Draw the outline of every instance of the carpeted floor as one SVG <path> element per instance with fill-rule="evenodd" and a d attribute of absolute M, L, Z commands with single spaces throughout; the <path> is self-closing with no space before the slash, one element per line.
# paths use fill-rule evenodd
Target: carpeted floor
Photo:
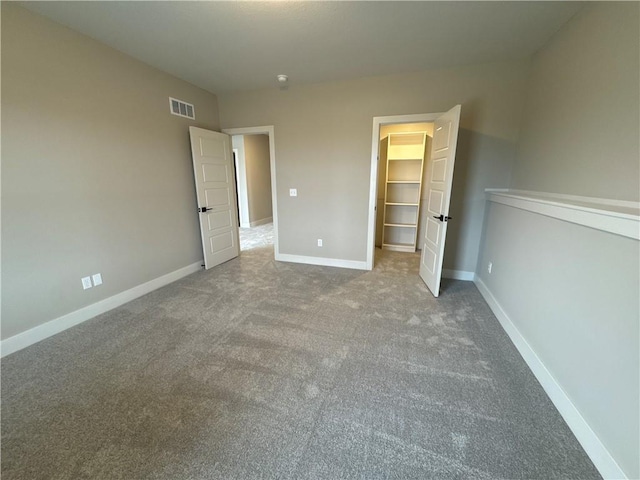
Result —
<path fill-rule="evenodd" d="M 595 469 L 516 351 L 472 283 L 445 280 L 443 295 L 435 301 L 417 276 L 417 255 L 379 251 L 375 270 L 368 272 L 273 262 L 273 248 L 265 247 L 244 251 L 240 257 L 207 272 L 200 272 L 2 360 L 2 479 L 31 479 L 379 479 L 600 478 Z"/>

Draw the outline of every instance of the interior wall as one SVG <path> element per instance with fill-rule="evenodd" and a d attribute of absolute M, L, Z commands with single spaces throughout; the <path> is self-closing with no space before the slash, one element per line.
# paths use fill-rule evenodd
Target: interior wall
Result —
<path fill-rule="evenodd" d="M 428 171 L 427 166 L 430 160 L 431 148 L 431 140 L 433 136 L 433 123 L 406 123 L 400 124 L 381 125 L 380 129 L 380 140 L 384 142 L 390 133 L 423 132 L 427 132 L 427 137 L 425 147 L 425 156 L 422 183 L 422 188 L 420 198 L 420 215 L 418 225 L 418 241 L 417 245 L 419 250 L 421 244 L 420 240 L 424 235 L 424 220 L 423 216 L 425 199 L 427 194 L 424 189 L 428 176 Z M 382 229 L 385 197 L 386 162 L 381 154 L 378 164 L 377 204 L 376 213 L 376 238 L 375 243 L 376 247 L 382 247 Z"/>
<path fill-rule="evenodd" d="M 639 149 L 640 113 L 639 16 L 640 4 L 636 2 L 605 2 L 590 4 L 560 31 L 551 42 L 535 56 L 535 64 L 529 84 L 526 111 L 511 187 L 520 189 L 636 201 L 640 200 L 640 172 Z"/>
<path fill-rule="evenodd" d="M 268 135 L 262 134 L 244 135 L 246 171 L 248 200 L 249 220 L 251 225 L 262 223 L 267 223 L 272 217 L 272 203 L 270 158 L 269 139 Z"/>
<path fill-rule="evenodd" d="M 640 256 L 638 241 L 499 204 L 490 204 L 487 214 L 485 237 L 477 273 L 524 338 L 629 478 L 640 478 L 638 465 L 640 408 L 639 395 L 640 362 L 639 351 L 640 285 L 638 271 Z M 487 271 L 488 263 L 492 261 L 492 274 Z"/>
<path fill-rule="evenodd" d="M 444 264 L 447 269 L 475 271 L 483 216 L 485 187 L 508 186 L 520 121 L 529 61 L 482 65 L 302 86 L 296 86 L 294 78 L 286 92 L 276 88 L 219 96 L 221 126 L 228 128 L 267 124 L 275 127 L 279 237 L 280 253 L 357 261 L 366 261 L 368 227 L 372 124 L 373 116 L 442 112 L 462 103 L 462 114 L 451 209 L 454 220 L 449 226 Z M 289 197 L 289 188 L 298 188 L 298 197 Z M 324 247 L 317 247 L 317 238 L 324 239 Z"/>
<path fill-rule="evenodd" d="M 640 478 L 639 452 L 640 370 L 639 346 L 640 292 L 638 272 L 640 245 L 638 241 L 599 231 L 501 205 L 492 205 L 488 213 L 477 273 L 527 342 L 576 407 L 628 478 Z M 611 2 L 589 5 L 572 19 L 533 59 L 530 90 L 511 188 L 637 201 L 639 192 L 639 103 L 640 41 L 640 4 Z M 492 274 L 487 271 L 488 261 L 493 263 Z"/>
<path fill-rule="evenodd" d="M 201 260 L 202 256 L 188 129 L 190 125 L 219 130 L 216 96 L 146 65 L 104 45 L 9 2 L 2 2 L 2 309 L 2 339 L 11 336 Z M 169 114 L 169 95 L 195 105 L 196 122 Z M 101 272 L 104 284 L 84 291 L 80 278 Z"/>

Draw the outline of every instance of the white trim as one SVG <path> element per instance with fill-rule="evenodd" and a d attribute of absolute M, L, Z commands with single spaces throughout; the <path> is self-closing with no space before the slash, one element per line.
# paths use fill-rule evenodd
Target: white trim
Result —
<path fill-rule="evenodd" d="M 228 128 L 222 129 L 222 132 L 231 135 L 263 134 L 267 134 L 269 137 L 270 159 L 271 180 L 272 200 L 272 210 L 274 229 L 274 250 L 276 261 L 279 254 L 278 227 L 277 191 L 276 178 L 276 165 L 274 125 L 270 125 L 268 126 L 245 127 L 239 128 Z"/>
<path fill-rule="evenodd" d="M 496 189 L 495 191 L 509 192 L 518 195 L 528 195 L 532 196 L 545 197 L 551 200 L 564 200 L 570 202 L 590 203 L 592 204 L 613 206 L 625 208 L 638 209 L 640 208 L 640 202 L 622 200 L 596 197 L 590 197 L 574 195 L 545 192 L 513 189 Z M 486 189 L 489 191 L 493 191 L 493 189 Z"/>
<path fill-rule="evenodd" d="M 377 182 L 380 133 L 380 127 L 384 125 L 408 123 L 414 123 L 433 122 L 444 113 L 429 113 L 425 114 L 414 114 L 387 116 L 381 116 L 373 117 L 370 182 L 369 207 L 368 229 L 367 240 L 366 270 L 372 270 L 374 263 L 375 241 L 376 211 Z"/>
<path fill-rule="evenodd" d="M 510 190 L 485 189 L 490 201 L 551 217 L 611 233 L 640 240 L 640 203 L 616 200 L 537 192 Z"/>
<path fill-rule="evenodd" d="M 3 357 L 29 346 L 115 308 L 191 274 L 202 270 L 202 260 L 164 275 L 139 285 L 120 293 L 62 316 L 3 340 L 0 345 L 1 356 Z"/>
<path fill-rule="evenodd" d="M 367 263 L 363 261 L 358 261 L 338 259 L 320 257 L 306 256 L 287 254 L 277 254 L 275 258 L 278 261 L 297 263 L 344 268 L 362 270 L 369 270 L 367 267 Z"/>
<path fill-rule="evenodd" d="M 232 148 L 235 157 L 236 177 L 236 183 L 238 195 L 238 207 L 240 219 L 240 227 L 249 227 L 249 214 L 248 205 L 249 205 L 247 189 L 246 164 L 244 153 L 244 136 L 239 136 L 242 143 L 242 155 L 240 155 L 240 148 Z M 231 141 L 233 146 L 233 135 Z"/>
<path fill-rule="evenodd" d="M 591 460 L 604 478 L 623 479 L 627 478 L 623 471 L 562 388 L 517 328 L 480 277 L 476 277 L 475 282 L 476 286 L 505 331 L 527 364 Z"/>
<path fill-rule="evenodd" d="M 454 270 L 448 269 L 443 269 L 442 273 L 442 277 L 445 278 L 458 280 L 469 281 L 475 281 L 475 272 L 469 271 Z"/>
<path fill-rule="evenodd" d="M 265 218 L 248 223 L 250 228 L 270 223 L 273 221 L 273 217 L 265 217 Z"/>

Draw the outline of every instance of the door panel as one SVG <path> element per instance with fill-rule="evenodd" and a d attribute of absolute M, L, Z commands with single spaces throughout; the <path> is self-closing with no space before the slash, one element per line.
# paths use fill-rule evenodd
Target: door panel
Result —
<path fill-rule="evenodd" d="M 207 220 L 209 231 L 214 231 L 231 227 L 233 225 L 230 212 L 222 211 L 220 212 L 207 212 Z"/>
<path fill-rule="evenodd" d="M 431 154 L 431 175 L 428 183 L 427 222 L 423 241 L 420 266 L 420 275 L 435 297 L 439 296 L 442 269 L 447 228 L 447 220 L 450 202 L 461 107 L 458 105 L 434 121 L 434 130 Z M 437 219 L 442 215 L 443 220 Z"/>
<path fill-rule="evenodd" d="M 238 256 L 239 252 L 238 229 L 237 219 L 235 214 L 237 210 L 236 187 L 231 163 L 232 160 L 229 135 L 210 131 L 190 126 L 190 133 L 193 163 L 200 222 L 205 268 L 210 268 Z M 206 208 L 207 212 L 201 212 L 201 208 Z"/>
<path fill-rule="evenodd" d="M 204 182 L 221 181 L 221 180 L 226 183 L 229 179 L 229 175 L 226 166 L 208 163 L 203 163 L 202 166 L 203 174 L 203 178 Z"/>

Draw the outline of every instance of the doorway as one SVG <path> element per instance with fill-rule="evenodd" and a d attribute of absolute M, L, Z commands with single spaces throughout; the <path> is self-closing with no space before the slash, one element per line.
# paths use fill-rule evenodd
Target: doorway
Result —
<path fill-rule="evenodd" d="M 367 254 L 367 268 L 372 270 L 374 265 L 375 249 L 382 246 L 382 236 L 384 213 L 384 200 L 386 189 L 386 162 L 381 162 L 381 140 L 390 133 L 410 132 L 415 128 L 424 129 L 429 137 L 433 137 L 433 123 L 442 113 L 432 113 L 430 114 L 417 114 L 377 117 L 373 119 L 371 178 L 370 185 L 370 195 Z M 418 218 L 418 238 L 421 238 L 420 230 L 423 226 Z M 427 210 L 420 205 L 420 213 Z M 423 178 L 428 170 L 424 168 Z M 418 203 L 423 203 L 421 198 Z"/>
<path fill-rule="evenodd" d="M 236 176 L 238 207 L 240 250 L 244 251 L 262 248 L 273 248 L 276 256 L 278 251 L 277 232 L 277 205 L 275 181 L 275 154 L 273 126 L 223 129 L 223 133 L 230 135 L 232 144 L 236 159 Z"/>
<path fill-rule="evenodd" d="M 375 247 L 393 250 L 405 252 L 415 252 L 422 247 L 418 239 L 424 238 L 424 216 L 426 199 L 423 187 L 426 183 L 428 170 L 426 167 L 429 161 L 431 144 L 433 136 L 433 122 L 388 124 L 380 126 L 380 151 L 379 155 L 376 212 Z M 406 161 L 388 161 L 389 143 L 402 142 L 408 149 L 410 141 L 418 142 L 415 148 L 417 158 Z M 393 205 L 388 202 L 402 202 L 404 205 Z M 393 243 L 401 246 L 392 247 Z"/>
<path fill-rule="evenodd" d="M 373 268 L 376 239 L 376 221 L 379 217 L 379 198 L 380 162 L 386 157 L 385 190 L 381 227 L 382 235 L 381 245 L 383 249 L 415 253 L 418 242 L 422 245 L 419 268 L 420 276 L 436 298 L 439 294 L 448 222 L 452 219 L 449 215 L 452 184 L 460 119 L 461 106 L 457 105 L 445 113 L 374 117 L 373 121 L 369 224 L 367 252 L 367 268 Z M 426 133 L 387 133 L 387 142 L 380 142 L 383 126 L 422 122 L 431 124 L 432 136 L 429 161 L 425 168 Z M 424 235 L 417 239 L 418 223 L 421 216 Z M 395 232 L 391 241 L 386 240 L 387 231 Z M 422 194 L 423 179 L 426 187 L 424 198 Z M 396 211 L 390 215 L 394 220 L 388 221 L 389 211 Z M 423 200 L 425 208 L 419 209 Z"/>

